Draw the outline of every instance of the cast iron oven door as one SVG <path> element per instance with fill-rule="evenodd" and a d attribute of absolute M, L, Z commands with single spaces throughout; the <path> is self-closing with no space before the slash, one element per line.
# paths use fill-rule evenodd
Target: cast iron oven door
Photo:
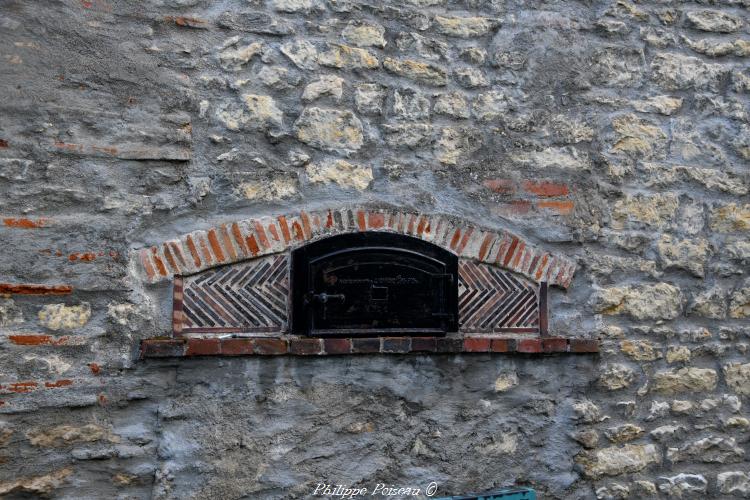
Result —
<path fill-rule="evenodd" d="M 362 232 L 332 237 L 304 246 L 292 252 L 291 286 L 293 302 L 292 329 L 294 333 L 314 336 L 401 335 L 427 334 L 438 335 L 457 330 L 458 257 L 430 243 L 407 236 L 374 232 Z"/>

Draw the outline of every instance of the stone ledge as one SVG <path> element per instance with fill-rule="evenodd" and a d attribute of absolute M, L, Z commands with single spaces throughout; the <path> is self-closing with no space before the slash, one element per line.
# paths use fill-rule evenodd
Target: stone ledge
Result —
<path fill-rule="evenodd" d="M 263 337 L 250 338 L 222 338 L 156 339 L 146 339 L 141 342 L 141 358 L 212 356 L 286 355 L 309 356 L 356 354 L 459 353 L 553 354 L 562 353 L 599 353 L 599 339 L 552 337 L 516 339 L 480 337 L 459 338 L 441 337 L 391 337 L 349 338 Z"/>

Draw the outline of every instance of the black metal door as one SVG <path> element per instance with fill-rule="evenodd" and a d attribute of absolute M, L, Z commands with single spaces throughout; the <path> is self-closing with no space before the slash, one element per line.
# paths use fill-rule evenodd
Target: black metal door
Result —
<path fill-rule="evenodd" d="M 430 334 L 435 335 L 455 330 L 457 326 L 457 258 L 448 252 L 423 241 L 408 237 L 383 233 L 360 233 L 329 238 L 293 252 L 292 284 L 294 297 L 293 330 L 297 333 L 321 336 L 341 335 L 346 336 L 379 334 L 396 335 Z"/>

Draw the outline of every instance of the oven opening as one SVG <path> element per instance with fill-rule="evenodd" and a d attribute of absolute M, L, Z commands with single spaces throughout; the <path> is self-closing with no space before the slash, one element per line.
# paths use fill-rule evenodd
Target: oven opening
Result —
<path fill-rule="evenodd" d="M 362 232 L 331 237 L 307 245 L 292 251 L 291 282 L 292 306 L 292 332 L 302 335 L 318 336 L 427 335 L 441 335 L 458 330 L 458 257 L 450 252 L 425 241 L 407 236 L 380 232 Z"/>

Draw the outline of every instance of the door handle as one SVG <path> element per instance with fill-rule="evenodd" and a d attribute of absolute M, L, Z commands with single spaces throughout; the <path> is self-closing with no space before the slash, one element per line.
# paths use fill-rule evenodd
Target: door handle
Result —
<path fill-rule="evenodd" d="M 315 294 L 309 291 L 305 298 L 306 303 L 317 302 L 324 304 L 331 300 L 337 300 L 343 303 L 345 300 L 345 294 L 328 294 L 324 292 L 319 294 Z"/>

